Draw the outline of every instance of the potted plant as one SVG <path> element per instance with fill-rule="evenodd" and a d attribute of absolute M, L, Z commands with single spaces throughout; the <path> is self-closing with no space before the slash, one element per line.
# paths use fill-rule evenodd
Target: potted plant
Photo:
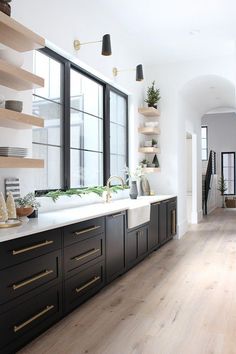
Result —
<path fill-rule="evenodd" d="M 17 198 L 15 202 L 16 204 L 16 208 L 17 216 L 21 217 L 25 217 L 29 216 L 34 212 L 36 211 L 35 216 L 36 218 L 38 209 L 40 207 L 40 203 L 38 202 L 37 201 L 34 195 L 34 193 L 29 193 L 22 198 Z"/>
<path fill-rule="evenodd" d="M 226 182 L 223 176 L 221 178 L 220 176 L 218 183 L 218 187 L 217 189 L 221 192 L 222 200 L 222 208 L 226 207 L 225 206 L 225 199 L 224 194 L 227 190 L 227 187 Z"/>
<path fill-rule="evenodd" d="M 147 88 L 147 99 L 146 97 L 145 101 L 148 105 L 148 107 L 152 107 L 157 108 L 157 104 L 161 97 L 160 94 L 160 90 L 155 88 L 155 81 L 153 81 L 151 86 Z"/>
<path fill-rule="evenodd" d="M 143 159 L 140 163 L 140 165 L 143 167 L 141 168 L 146 168 L 148 166 L 149 162 L 147 159 Z"/>
<path fill-rule="evenodd" d="M 152 140 L 152 147 L 157 147 L 157 140 L 153 139 Z"/>
<path fill-rule="evenodd" d="M 11 7 L 9 3 L 12 1 L 10 0 L 0 0 L 0 11 L 4 13 L 9 16 L 11 15 Z"/>

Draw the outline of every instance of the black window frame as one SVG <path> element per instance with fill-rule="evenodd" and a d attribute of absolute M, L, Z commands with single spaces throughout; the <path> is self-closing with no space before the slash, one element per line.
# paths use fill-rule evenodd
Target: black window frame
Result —
<path fill-rule="evenodd" d="M 128 95 L 81 67 L 75 63 L 64 57 L 47 47 L 38 49 L 38 51 L 57 61 L 61 64 L 61 77 L 62 99 L 62 104 L 63 108 L 62 115 L 62 169 L 61 171 L 62 175 L 62 180 L 63 186 L 59 190 L 66 190 L 70 188 L 70 108 L 70 74 L 71 68 L 79 72 L 79 73 L 100 84 L 103 88 L 103 185 L 105 185 L 107 180 L 110 176 L 110 91 L 114 92 L 125 98 L 126 102 L 126 165 L 129 166 L 129 158 L 128 139 L 129 135 L 128 112 Z M 40 196 L 57 189 L 48 189 L 46 190 L 35 190 L 35 195 Z M 87 188 L 86 187 L 77 187 L 80 188 Z"/>
<path fill-rule="evenodd" d="M 228 196 L 235 195 L 236 185 L 236 164 L 235 166 L 236 158 L 236 153 L 233 151 L 230 152 L 221 152 L 221 175 L 224 179 L 223 168 L 224 168 L 223 163 L 223 156 L 229 154 L 233 154 L 234 156 L 234 192 L 233 194 L 225 193 L 223 194 Z"/>
<path fill-rule="evenodd" d="M 202 125 L 201 128 L 201 160 L 204 161 L 208 161 L 208 152 L 209 154 L 208 147 L 208 126 L 206 125 Z M 202 134 L 202 130 L 203 128 L 206 129 L 206 138 L 203 139 L 206 140 L 206 149 L 203 149 L 202 146 L 202 139 L 203 141 Z M 206 150 L 206 159 L 203 159 L 202 156 L 202 151 L 205 150 Z"/>

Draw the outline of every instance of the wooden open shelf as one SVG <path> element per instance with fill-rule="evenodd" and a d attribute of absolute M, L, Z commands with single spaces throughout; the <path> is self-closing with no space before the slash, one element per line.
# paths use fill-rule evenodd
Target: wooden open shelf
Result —
<path fill-rule="evenodd" d="M 161 169 L 159 168 L 153 167 L 155 168 L 151 167 L 146 167 L 148 168 L 144 168 L 141 170 L 145 173 L 156 173 L 161 171 Z"/>
<path fill-rule="evenodd" d="M 139 131 L 140 134 L 149 135 L 159 135 L 160 133 L 160 128 L 154 127 L 156 128 L 152 127 L 139 127 L 138 131 Z"/>
<path fill-rule="evenodd" d="M 11 110 L 0 108 L 0 127 L 4 127 L 16 129 L 31 129 L 32 127 L 33 126 L 40 127 L 40 128 L 44 127 L 44 119 L 40 117 L 35 116 L 17 112 Z"/>
<path fill-rule="evenodd" d="M 26 158 L 14 157 L 8 157 L 0 156 L 0 168 L 44 168 L 44 161 L 39 159 Z"/>
<path fill-rule="evenodd" d="M 139 150 L 140 153 L 160 153 L 160 149 L 159 148 L 149 147 L 140 147 Z"/>
<path fill-rule="evenodd" d="M 5 45 L 15 50 L 20 52 L 24 52 L 45 47 L 45 39 L 27 28 L 12 18 L 1 12 L 0 13 L 0 42 Z"/>
<path fill-rule="evenodd" d="M 138 110 L 139 113 L 146 117 L 158 117 L 160 116 L 160 112 L 156 109 L 153 107 L 140 107 Z"/>
<path fill-rule="evenodd" d="M 44 85 L 44 79 L 29 72 L 0 59 L 0 85 L 2 85 L 16 90 L 21 91 L 32 89 L 45 86 Z"/>

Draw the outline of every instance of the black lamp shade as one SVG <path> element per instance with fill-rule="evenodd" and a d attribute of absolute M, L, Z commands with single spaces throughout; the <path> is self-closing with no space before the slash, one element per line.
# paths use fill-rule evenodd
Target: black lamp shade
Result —
<path fill-rule="evenodd" d="M 143 69 L 142 64 L 140 64 L 136 66 L 136 81 L 142 81 L 144 78 L 143 73 Z"/>
<path fill-rule="evenodd" d="M 103 37 L 102 42 L 102 55 L 106 56 L 110 56 L 112 54 L 111 45 L 111 41 L 110 36 L 109 34 L 105 34 Z"/>

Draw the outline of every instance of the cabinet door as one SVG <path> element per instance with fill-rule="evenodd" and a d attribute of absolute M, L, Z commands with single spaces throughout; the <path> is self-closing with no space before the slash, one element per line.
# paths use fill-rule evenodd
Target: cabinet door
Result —
<path fill-rule="evenodd" d="M 159 242 L 158 240 L 158 236 L 159 232 L 158 227 L 159 211 L 159 207 L 160 203 L 156 203 L 151 205 L 150 225 L 149 227 L 148 246 L 149 251 L 151 251 L 157 248 Z"/>
<path fill-rule="evenodd" d="M 138 258 L 142 258 L 147 254 L 148 250 L 148 227 L 142 227 L 141 229 L 137 231 L 138 245 Z"/>
<path fill-rule="evenodd" d="M 106 217 L 106 280 L 109 282 L 114 279 L 118 276 L 124 271 L 125 265 L 125 253 L 124 248 L 125 240 L 126 220 L 126 216 L 125 212 L 114 214 Z"/>
<path fill-rule="evenodd" d="M 177 203 L 176 199 L 175 199 L 168 201 L 168 212 L 167 229 L 167 238 L 169 239 L 176 235 L 177 230 L 176 226 L 177 218 Z"/>
<path fill-rule="evenodd" d="M 159 206 L 159 243 L 162 244 L 167 240 L 167 203 L 169 202 L 165 201 L 163 202 L 161 202 Z"/>
<path fill-rule="evenodd" d="M 128 232 L 126 238 L 126 251 L 125 253 L 126 267 L 129 268 L 135 264 L 138 257 L 138 240 L 137 235 L 138 231 L 134 230 L 135 231 Z"/>

